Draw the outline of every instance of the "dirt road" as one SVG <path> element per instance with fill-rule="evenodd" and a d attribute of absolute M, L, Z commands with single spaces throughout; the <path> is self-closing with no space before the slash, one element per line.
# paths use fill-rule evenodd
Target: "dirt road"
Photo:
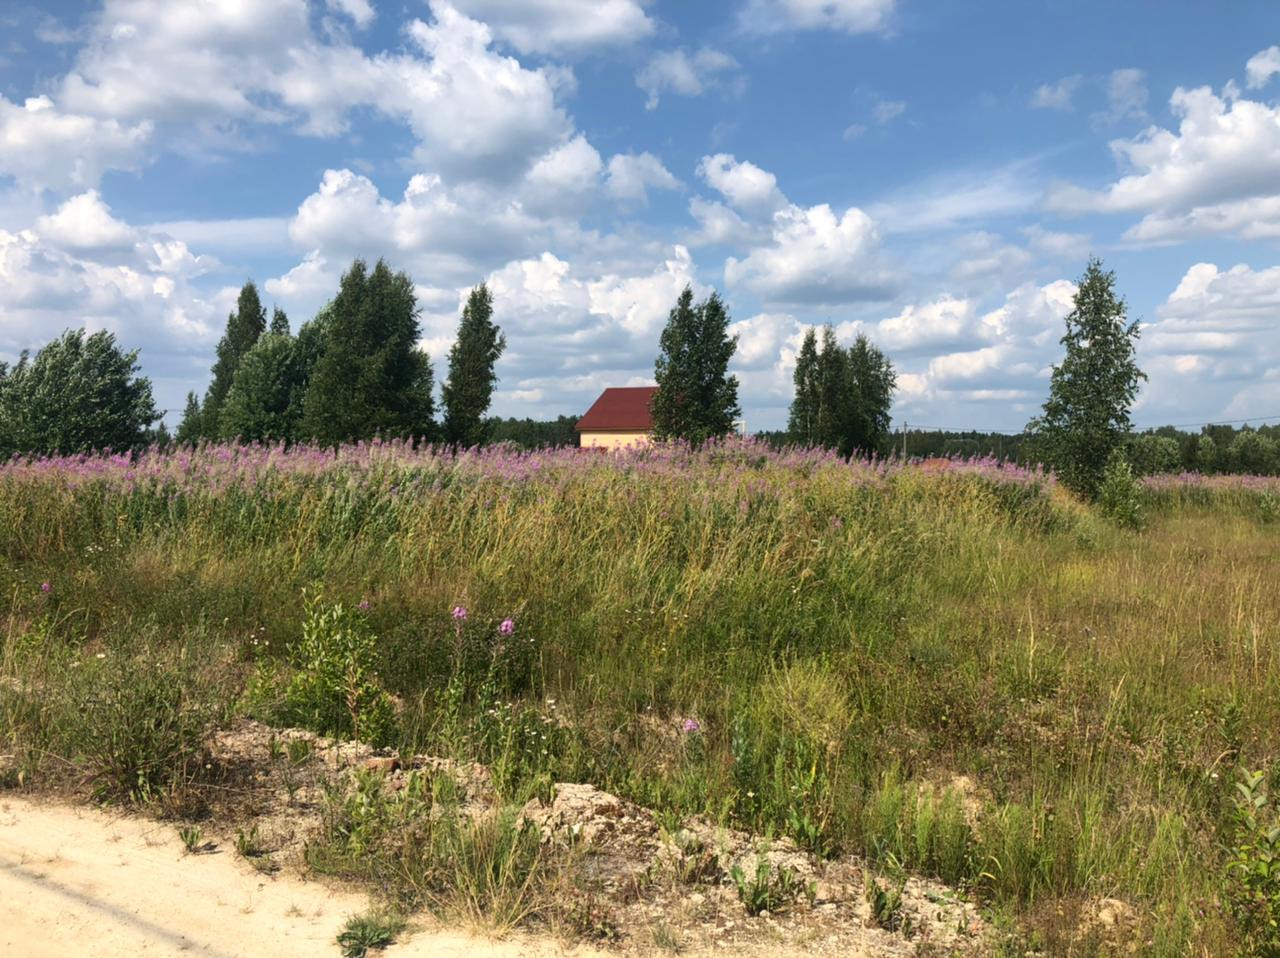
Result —
<path fill-rule="evenodd" d="M 117 956 L 206 956 L 210 958 L 313 958 L 340 954 L 334 939 L 348 916 L 367 910 L 366 896 L 334 891 L 289 875 L 262 877 L 225 844 L 209 854 L 186 855 L 173 824 L 112 815 L 97 809 L 33 803 L 11 796 L 0 798 L 0 955 L 28 958 L 110 958 Z M 600 953 L 582 948 L 568 952 L 554 942 L 519 940 L 492 942 L 458 933 L 432 930 L 410 935 L 387 952 L 388 958 L 546 958 L 570 954 L 582 958 Z"/>

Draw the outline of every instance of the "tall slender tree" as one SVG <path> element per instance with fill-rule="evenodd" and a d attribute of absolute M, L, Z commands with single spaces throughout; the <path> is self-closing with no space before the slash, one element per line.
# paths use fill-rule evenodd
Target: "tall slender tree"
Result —
<path fill-rule="evenodd" d="M 184 411 L 179 426 L 175 435 L 175 440 L 179 443 L 192 445 L 198 443 L 205 434 L 202 421 L 200 400 L 194 391 L 188 391 Z"/>
<path fill-rule="evenodd" d="M 847 432 L 849 451 L 856 451 L 866 455 L 887 453 L 890 438 L 891 408 L 897 379 L 891 361 L 861 332 L 848 352 L 853 402 Z"/>
<path fill-rule="evenodd" d="M 728 334 L 729 317 L 723 302 L 715 292 L 695 306 L 691 287 L 685 286 L 670 314 L 660 338 L 660 353 L 655 363 L 655 377 L 658 387 L 652 405 L 655 436 L 661 439 L 677 438 L 699 443 L 729 434 L 741 412 L 737 396 L 738 379 L 728 373 L 728 365 L 736 349 L 737 337 Z"/>
<path fill-rule="evenodd" d="M 229 315 L 225 331 L 216 348 L 216 360 L 212 369 L 212 379 L 201 408 L 201 433 L 208 438 L 215 438 L 219 429 L 221 409 L 241 360 L 257 341 L 267 327 L 266 311 L 262 305 L 255 283 L 247 281 L 238 295 L 237 310 Z"/>
<path fill-rule="evenodd" d="M 339 292 L 326 309 L 323 345 L 309 378 L 303 408 L 301 435 L 328 445 L 378 436 L 418 438 L 430 434 L 433 428 L 432 371 L 428 355 L 417 347 L 420 331 L 414 287 L 406 273 L 395 273 L 380 259 L 372 271 L 358 258 L 341 280 Z"/>
<path fill-rule="evenodd" d="M 1127 320 L 1126 302 L 1115 294 L 1115 272 L 1105 271 L 1099 259 L 1091 257 L 1079 282 L 1073 308 L 1066 318 L 1066 332 L 1061 341 L 1066 352 L 1061 363 L 1053 368 L 1049 395 L 1041 415 L 1028 425 L 1044 457 L 1067 486 L 1091 498 L 1096 495 L 1107 463 L 1114 451 L 1123 446 L 1131 430 L 1129 411 L 1144 377 L 1135 360 L 1139 324 Z"/>
<path fill-rule="evenodd" d="M 290 326 L 288 318 L 284 311 L 280 307 L 276 306 L 273 310 L 270 326 L 270 333 L 277 335 L 282 335 L 286 336 L 290 335 Z"/>
<path fill-rule="evenodd" d="M 792 441 L 806 445 L 814 445 L 818 400 L 818 357 L 815 328 L 810 326 L 806 331 L 799 351 L 793 379 L 795 391 L 788 422 L 788 432 Z"/>
<path fill-rule="evenodd" d="M 482 445 L 488 437 L 489 425 L 485 418 L 497 380 L 495 366 L 507 346 L 500 328 L 492 322 L 493 298 L 486 284 L 482 284 L 471 291 L 463 310 L 457 336 L 449 354 L 449 375 L 441 390 L 444 409 L 443 431 L 445 442 L 462 447 Z"/>

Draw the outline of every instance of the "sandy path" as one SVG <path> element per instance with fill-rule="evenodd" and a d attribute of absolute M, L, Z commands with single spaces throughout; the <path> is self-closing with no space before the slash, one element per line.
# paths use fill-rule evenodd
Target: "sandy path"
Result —
<path fill-rule="evenodd" d="M 216 853 L 186 856 L 173 824 L 113 815 L 97 809 L 33 803 L 16 797 L 0 798 L 0 955 L 46 958 L 193 955 L 215 958 L 311 958 L 340 955 L 334 938 L 348 916 L 367 910 L 366 896 L 335 891 L 291 876 L 263 877 L 224 844 Z M 387 950 L 387 958 L 538 958 L 570 954 L 580 958 L 601 953 L 586 949 L 566 951 L 554 942 L 516 941 L 492 942 L 453 932 L 423 931 Z"/>

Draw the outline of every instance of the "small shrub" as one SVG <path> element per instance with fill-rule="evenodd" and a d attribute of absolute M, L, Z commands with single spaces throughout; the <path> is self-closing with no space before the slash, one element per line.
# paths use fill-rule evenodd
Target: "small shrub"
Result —
<path fill-rule="evenodd" d="M 288 656 L 294 671 L 284 687 L 277 720 L 301 726 L 321 734 L 354 738 L 377 745 L 387 745 L 396 732 L 395 712 L 389 695 L 380 685 L 374 671 L 378 641 L 369 628 L 367 617 L 340 604 L 326 604 L 317 596 L 307 597 L 301 640 L 289 647 Z M 273 664 L 263 663 L 250 697 L 261 701 L 278 682 Z"/>
<path fill-rule="evenodd" d="M 191 783 L 202 769 L 204 741 L 214 717 L 199 689 L 199 680 L 188 663 L 142 653 L 136 656 L 88 660 L 77 671 L 77 679 L 62 687 L 57 709 L 61 717 L 58 744 L 65 756 L 83 766 L 98 800 L 117 798 L 147 801 L 169 796 Z"/>
<path fill-rule="evenodd" d="M 888 931 L 901 931 L 905 936 L 910 934 L 910 921 L 903 912 L 902 895 L 905 885 L 905 876 L 885 888 L 869 870 L 864 870 L 864 893 L 870 909 L 870 918 L 875 925 Z"/>
<path fill-rule="evenodd" d="M 1263 773 L 1240 769 L 1233 812 L 1233 830 L 1227 851 L 1226 882 L 1227 904 L 1238 926 L 1244 945 L 1243 954 L 1260 958 L 1277 958 L 1280 954 L 1280 810 L 1273 802 L 1263 781 Z"/>
<path fill-rule="evenodd" d="M 384 912 L 373 912 L 364 915 L 354 916 L 348 920 L 337 937 L 337 942 L 342 950 L 343 958 L 364 958 L 370 950 L 383 950 L 393 943 L 404 927 L 405 921 L 394 913 Z"/>
<path fill-rule="evenodd" d="M 199 854 L 210 851 L 216 847 L 213 842 L 205 842 L 201 828 L 194 825 L 179 826 L 177 830 L 186 854 Z"/>
<path fill-rule="evenodd" d="M 1145 526 L 1145 516 L 1142 504 L 1142 487 L 1134 476 L 1132 468 L 1122 450 L 1118 449 L 1113 452 L 1106 465 L 1098 492 L 1098 501 L 1103 514 L 1122 527 L 1137 530 Z"/>
<path fill-rule="evenodd" d="M 754 872 L 749 877 L 737 863 L 730 869 L 730 876 L 737 889 L 739 897 L 749 915 L 755 916 L 764 911 L 775 911 L 784 906 L 792 903 L 806 891 L 793 869 L 784 866 L 775 868 L 764 851 L 757 851 Z"/>

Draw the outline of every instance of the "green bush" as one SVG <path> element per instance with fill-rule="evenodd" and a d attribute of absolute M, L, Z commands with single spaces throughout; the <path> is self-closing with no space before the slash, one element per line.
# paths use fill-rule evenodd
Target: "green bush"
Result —
<path fill-rule="evenodd" d="M 1140 530 L 1146 522 L 1142 503 L 1142 490 L 1123 451 L 1118 449 L 1113 452 L 1106 465 L 1098 492 L 1099 505 L 1104 515 L 1122 527 Z"/>
<path fill-rule="evenodd" d="M 1263 773 L 1240 769 L 1233 814 L 1233 828 L 1227 850 L 1226 883 L 1227 904 L 1239 928 L 1246 955 L 1258 958 L 1277 958 L 1280 954 L 1280 809 L 1273 802 L 1263 781 Z"/>
<path fill-rule="evenodd" d="M 294 671 L 285 684 L 274 719 L 288 724 L 297 725 L 327 736 L 351 737 L 377 745 L 387 745 L 396 735 L 395 711 L 389 694 L 382 688 L 374 671 L 378 641 L 361 610 L 351 609 L 341 604 L 325 604 L 319 596 L 307 597 L 301 639 L 288 648 L 288 660 Z M 272 663 L 264 661 L 250 693 L 250 699 L 265 700 L 281 681 Z"/>

